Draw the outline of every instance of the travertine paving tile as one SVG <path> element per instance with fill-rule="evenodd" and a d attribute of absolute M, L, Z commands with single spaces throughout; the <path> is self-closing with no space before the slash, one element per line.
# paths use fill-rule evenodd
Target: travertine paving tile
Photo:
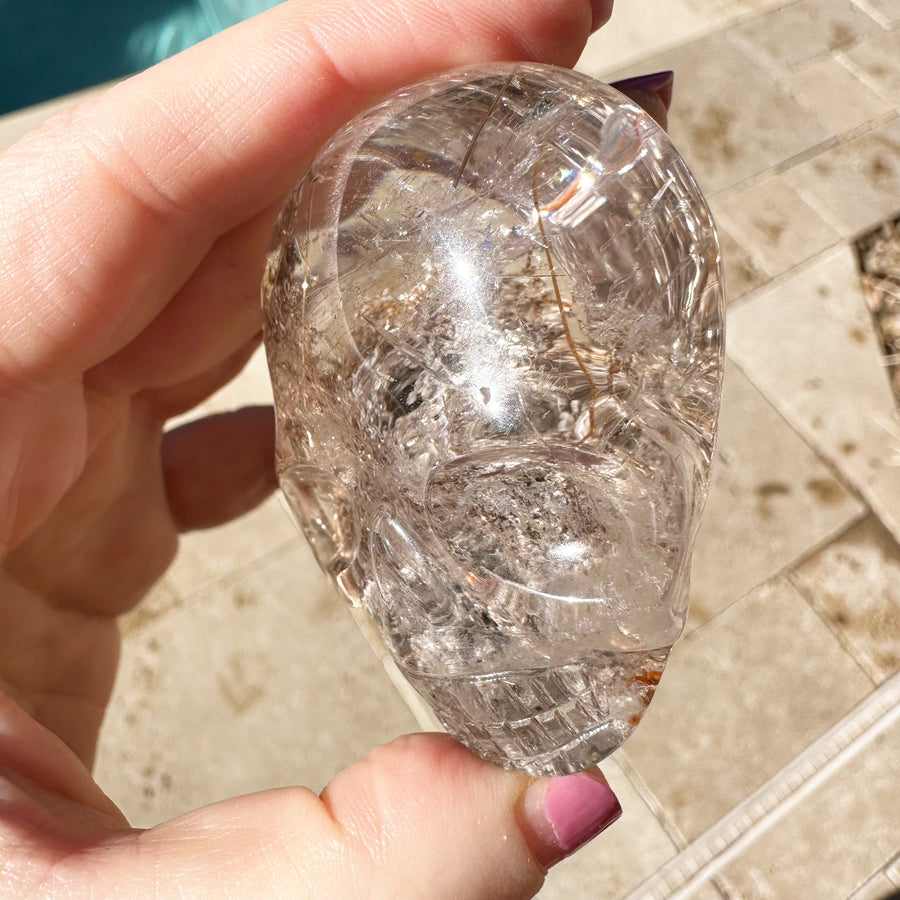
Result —
<path fill-rule="evenodd" d="M 835 57 L 829 56 L 786 75 L 786 84 L 796 99 L 812 113 L 831 134 L 839 135 L 893 111 L 896 107 L 896 100 L 892 101 L 878 93 L 858 78 Z M 850 55 L 858 52 L 858 47 L 870 44 L 868 40 L 848 51 Z"/>
<path fill-rule="evenodd" d="M 570 900 L 577 897 L 618 898 L 623 896 L 675 854 L 676 848 L 660 823 L 614 759 L 603 762 L 602 769 L 623 807 L 623 815 L 617 822 L 583 849 L 551 870 L 544 887 L 538 895 L 539 900 Z"/>
<path fill-rule="evenodd" d="M 719 875 L 727 889 L 734 889 L 743 900 L 769 900 L 773 898 L 845 898 L 880 870 L 900 846 L 900 808 L 897 803 L 897 787 L 900 782 L 900 726 L 895 725 L 852 758 L 803 802 L 763 835 Z"/>
<path fill-rule="evenodd" d="M 119 618 L 119 626 L 120 634 L 124 637 L 128 636 L 145 628 L 170 613 L 183 607 L 184 601 L 171 584 L 167 576 L 163 576 L 134 609 Z"/>
<path fill-rule="evenodd" d="M 885 870 L 885 873 L 892 882 L 898 887 L 900 887 L 900 853 L 898 853 L 887 866 Z"/>
<path fill-rule="evenodd" d="M 710 492 L 698 536 L 693 563 L 689 629 L 705 623 L 725 607 L 793 563 L 811 547 L 825 543 L 865 512 L 865 506 L 849 493 L 824 464 L 733 364 L 727 365 L 716 456 L 712 467 Z"/>
<path fill-rule="evenodd" d="M 854 891 L 848 900 L 884 900 L 896 890 L 896 885 L 882 872 L 881 872 Z"/>
<path fill-rule="evenodd" d="M 742 900 L 733 894 L 727 897 L 717 888 L 715 883 L 711 882 L 702 886 L 692 893 L 690 900 Z"/>
<path fill-rule="evenodd" d="M 874 510 L 895 537 L 900 536 L 900 427 L 883 360 L 862 293 L 853 253 L 848 246 L 827 252 L 786 280 L 763 289 L 729 314 L 728 352 L 783 415 L 822 453 Z"/>
<path fill-rule="evenodd" d="M 900 30 L 877 32 L 846 51 L 845 55 L 850 65 L 856 68 L 885 99 L 889 103 L 896 108 L 900 102 L 900 68 L 897 63 L 900 52 Z M 900 23 L 900 2 L 897 2 L 895 14 L 897 22 Z"/>
<path fill-rule="evenodd" d="M 769 277 L 743 243 L 738 241 L 717 216 L 716 223 L 722 259 L 726 306 L 769 281 Z"/>
<path fill-rule="evenodd" d="M 641 65 L 641 60 L 667 49 L 687 42 L 716 30 L 720 30 L 733 21 L 782 5 L 786 0 L 641 0 L 640 4 L 619 1 L 614 7 L 612 20 L 590 40 L 578 67 L 589 73 L 600 77 L 626 65 Z"/>
<path fill-rule="evenodd" d="M 303 543 L 303 538 L 284 507 L 279 495 L 273 495 L 257 508 L 239 519 L 219 527 L 189 533 L 181 537 L 178 555 L 166 575 L 170 584 L 179 596 L 187 600 L 194 594 L 215 584 L 232 580 L 267 557 L 284 553 L 291 547 Z"/>
<path fill-rule="evenodd" d="M 199 601 L 125 638 L 120 674 L 102 733 L 96 773 L 99 782 L 137 826 L 148 825 L 191 808 L 232 795 L 284 784 L 304 784 L 318 790 L 341 768 L 364 755 L 373 746 L 416 728 L 415 721 L 306 547 L 300 547 L 225 588 L 212 588 Z"/>
<path fill-rule="evenodd" d="M 900 202 L 900 120 L 894 120 L 854 139 L 823 152 L 785 172 L 783 178 L 806 202 L 847 239 L 852 239 L 894 215 Z"/>
<path fill-rule="evenodd" d="M 642 0 L 639 4 L 621 2 L 614 4 L 612 17 L 605 27 L 591 37 L 576 67 L 588 74 L 601 78 L 611 72 L 669 47 L 686 42 L 710 30 L 711 24 L 709 19 L 691 8 L 690 0 Z M 658 27 L 661 21 L 665 21 L 665 28 Z M 654 71 L 647 67 L 646 72 Z"/>
<path fill-rule="evenodd" d="M 858 4 L 869 12 L 875 17 L 881 20 L 881 24 L 887 27 L 900 23 L 900 0 L 857 0 Z"/>
<path fill-rule="evenodd" d="M 741 44 L 777 66 L 794 66 L 823 54 L 848 47 L 877 28 L 877 23 L 849 0 L 797 0 L 736 26 L 731 32 Z"/>
<path fill-rule="evenodd" d="M 732 29 L 713 34 L 648 59 L 640 66 L 616 73 L 616 78 L 640 71 L 671 69 L 675 72 L 673 101 L 669 119 L 669 133 L 705 192 L 712 194 L 736 184 L 813 147 L 827 137 L 827 132 L 811 113 L 793 98 L 780 83 L 775 72 L 758 64 L 730 40 Z"/>
<path fill-rule="evenodd" d="M 869 693 L 873 685 L 797 591 L 784 580 L 774 581 L 734 604 L 703 628 L 692 633 L 674 648 L 660 687 L 640 727 L 620 751 L 652 792 L 675 827 L 689 840 L 697 837 L 775 773 Z"/>
<path fill-rule="evenodd" d="M 777 174 L 766 178 L 715 203 L 716 218 L 736 236 L 770 276 L 778 276 L 820 252 L 840 242 L 841 236 L 800 198 L 798 194 Z"/>
<path fill-rule="evenodd" d="M 720 24 L 761 12 L 784 4 L 787 0 L 682 0 L 687 7 L 708 18 Z"/>
<path fill-rule="evenodd" d="M 869 517 L 797 568 L 791 578 L 874 682 L 880 682 L 900 670 L 900 547 L 876 518 Z"/>

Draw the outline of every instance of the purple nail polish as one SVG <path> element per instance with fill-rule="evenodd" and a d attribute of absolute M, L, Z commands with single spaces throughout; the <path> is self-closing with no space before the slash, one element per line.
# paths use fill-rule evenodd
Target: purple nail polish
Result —
<path fill-rule="evenodd" d="M 648 91 L 646 92 L 658 91 L 671 86 L 674 80 L 674 73 L 671 69 L 629 78 L 610 83 L 611 86 L 622 92 L 633 90 Z"/>

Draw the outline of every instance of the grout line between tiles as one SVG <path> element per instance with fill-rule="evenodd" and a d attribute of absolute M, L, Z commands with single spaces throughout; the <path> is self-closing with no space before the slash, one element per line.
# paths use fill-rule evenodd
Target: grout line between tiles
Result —
<path fill-rule="evenodd" d="M 866 896 L 873 897 L 872 890 L 876 887 L 880 889 L 884 884 L 884 880 L 889 880 L 882 869 L 862 880 L 851 888 L 848 894 L 849 900 L 856 900 L 865 890 Z M 889 897 L 882 900 L 892 900 Z"/>
<path fill-rule="evenodd" d="M 860 11 L 871 18 L 880 26 L 886 30 L 890 30 L 890 21 L 869 3 L 868 0 L 851 0 L 852 5 L 856 6 Z"/>
<path fill-rule="evenodd" d="M 784 272 L 747 292 L 731 301 L 726 310 L 726 332 L 725 343 L 726 355 L 728 355 L 728 318 L 732 313 L 749 304 L 761 294 L 771 289 L 775 289 L 790 279 L 815 266 L 828 254 L 834 251 L 834 245 L 793 266 Z M 838 246 L 845 246 L 847 242 L 843 242 Z M 729 361 L 734 362 L 733 358 L 729 356 Z M 727 283 L 724 288 L 727 290 Z"/>
<path fill-rule="evenodd" d="M 900 544 L 900 536 L 894 528 L 891 517 L 885 514 L 885 508 L 880 498 L 867 489 L 856 479 L 841 469 L 827 448 L 818 444 L 811 430 L 800 420 L 795 421 L 787 416 L 784 410 L 773 402 L 764 384 L 759 383 L 739 362 L 729 356 L 729 361 L 739 370 L 762 395 L 765 400 L 816 456 L 834 479 L 864 507 L 859 514 L 850 518 L 845 525 L 826 538 L 811 545 L 788 566 L 781 569 L 779 574 L 783 574 L 801 563 L 839 537 L 869 514 L 875 515 L 896 542 Z M 873 418 L 873 422 L 888 432 L 897 442 L 896 457 L 886 461 L 886 465 L 900 468 L 900 428 L 894 423 L 877 421 Z"/>
<path fill-rule="evenodd" d="M 846 636 L 821 610 L 821 609 L 814 601 L 812 593 L 808 587 L 796 575 L 792 570 L 786 576 L 788 581 L 816 617 L 833 636 L 858 669 L 873 686 L 873 688 L 878 686 L 879 682 L 859 661 L 852 645 L 848 643 Z"/>
<path fill-rule="evenodd" d="M 851 74 L 875 95 L 883 98 L 890 102 L 896 102 L 896 98 L 889 95 L 875 79 L 870 78 L 868 72 L 856 63 L 842 51 L 834 55 L 836 61 L 846 69 Z"/>
<path fill-rule="evenodd" d="M 862 511 L 849 519 L 847 523 L 836 529 L 834 533 L 810 545 L 797 559 L 803 558 L 830 543 L 863 518 L 869 514 L 871 505 L 855 484 L 835 463 L 826 448 L 815 441 L 799 421 L 795 422 L 785 415 L 784 411 L 772 401 L 764 386 L 755 380 L 751 372 L 746 369 L 734 357 L 728 356 L 728 360 L 750 383 L 759 393 L 762 399 L 769 407 L 813 453 L 832 477 L 856 500 L 865 507 Z M 779 570 L 783 572 L 796 565 L 796 561 Z M 798 271 L 793 268 L 792 272 L 796 275 Z"/>
<path fill-rule="evenodd" d="M 736 33 L 723 36 L 728 42 L 761 68 L 772 73 L 780 85 L 786 86 L 780 77 L 784 74 L 794 74 L 806 70 L 847 50 L 851 50 L 871 37 L 869 33 L 859 34 L 848 43 L 838 47 L 829 47 L 794 63 L 781 62 L 754 43 L 752 39 L 747 39 Z M 851 4 L 857 6 L 858 11 L 886 30 L 890 27 L 883 25 L 880 17 L 860 7 L 856 0 L 850 0 Z M 800 5 L 800 0 L 793 3 L 789 3 L 768 9 L 753 15 L 749 18 L 759 18 L 793 5 Z M 732 30 L 732 26 L 744 23 L 735 21 L 722 30 Z"/>
<path fill-rule="evenodd" d="M 888 879 L 900 888 L 900 852 L 893 859 L 888 862 L 883 871 Z"/>
<path fill-rule="evenodd" d="M 302 537 L 298 536 L 285 541 L 270 549 L 251 561 L 220 577 L 214 578 L 209 582 L 185 592 L 179 589 L 170 578 L 169 584 L 173 591 L 182 601 L 178 608 L 172 610 L 171 614 L 176 615 L 182 611 L 187 610 L 199 604 L 207 593 L 213 589 L 226 589 L 232 587 L 245 578 L 256 573 L 274 561 L 279 559 L 298 547 Z"/>
<path fill-rule="evenodd" d="M 624 900 L 686 900 L 746 847 L 775 825 L 834 773 L 900 719 L 900 672 L 886 681 L 831 728 L 811 744 L 756 791 L 625 897 Z"/>
<path fill-rule="evenodd" d="M 646 784 L 635 767 L 627 757 L 627 751 L 620 750 L 612 757 L 629 781 L 634 789 L 650 810 L 659 823 L 677 851 L 683 851 L 688 845 L 687 839 L 668 814 L 664 807 Z"/>
<path fill-rule="evenodd" d="M 722 616 L 751 594 L 779 580 L 786 580 L 796 589 L 792 576 L 795 570 L 806 562 L 812 557 L 843 537 L 850 530 L 870 515 L 876 515 L 869 507 L 864 505 L 863 509 L 826 536 L 803 549 L 796 557 L 779 569 L 750 587 L 742 594 L 720 609 L 707 620 L 695 626 L 683 636 L 683 640 L 692 640 Z M 805 602 L 808 602 L 806 595 L 801 594 Z M 868 680 L 872 681 L 871 677 L 867 675 Z M 842 648 L 848 650 L 842 643 Z"/>
<path fill-rule="evenodd" d="M 867 484 L 861 481 L 852 474 L 843 471 L 825 447 L 820 447 L 810 427 L 803 420 L 789 418 L 783 407 L 775 404 L 765 383 L 760 382 L 736 360 L 729 356 L 730 360 L 760 392 L 786 422 L 818 457 L 845 488 L 870 509 L 896 540 L 900 544 L 900 533 L 894 519 L 878 494 Z M 891 419 L 876 418 L 870 413 L 866 416 L 875 425 L 881 428 L 896 444 L 893 456 L 880 463 L 886 467 L 900 469 L 900 424 L 895 417 Z M 791 270 L 792 277 L 800 274 L 802 270 L 816 264 L 817 260 L 828 251 L 824 251 L 801 266 Z M 743 307 L 745 300 L 752 301 L 751 294 L 737 302 Z M 769 283 L 768 288 L 781 281 L 781 277 Z"/>
<path fill-rule="evenodd" d="M 844 232 L 842 224 L 838 218 L 834 217 L 829 204 L 821 204 L 813 193 L 797 185 L 794 190 L 804 203 L 808 206 L 831 228 L 843 236 Z M 853 240 L 844 238 L 844 243 L 852 244 Z"/>
<path fill-rule="evenodd" d="M 712 203 L 719 202 L 756 185 L 768 178 L 782 174 L 819 156 L 867 135 L 883 127 L 900 118 L 897 109 L 880 115 L 856 127 L 840 133 L 830 135 L 812 146 L 793 155 L 785 158 L 763 170 L 727 186 L 708 196 Z M 828 219 L 795 188 L 805 202 L 809 205 L 839 234 L 843 234 L 843 230 Z"/>
<path fill-rule="evenodd" d="M 720 14 L 721 18 L 710 19 L 708 27 L 700 29 L 685 39 L 677 39 L 671 43 L 658 46 L 649 54 L 640 51 L 641 55 L 626 59 L 609 70 L 599 69 L 600 74 L 595 76 L 603 80 L 627 77 L 628 70 L 642 68 L 644 63 L 655 58 L 681 49 L 701 40 L 717 35 L 723 35 L 730 30 L 765 15 L 791 5 L 800 0 L 781 0 L 781 2 L 774 2 L 762 9 Z"/>
<path fill-rule="evenodd" d="M 393 686 L 415 719 L 419 729 L 428 732 L 447 732 L 437 717 L 424 700 L 406 679 L 393 659 L 382 638 L 369 617 L 362 608 L 350 606 L 349 611 L 351 618 L 375 655 L 379 660 Z"/>

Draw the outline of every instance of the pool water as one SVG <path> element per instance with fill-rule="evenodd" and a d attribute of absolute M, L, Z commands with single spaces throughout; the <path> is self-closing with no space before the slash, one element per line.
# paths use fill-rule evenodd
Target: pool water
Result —
<path fill-rule="evenodd" d="M 132 4 L 124 0 L 81 0 L 77 3 L 61 0 L 0 0 L 0 114 L 141 70 L 237 22 L 275 4 L 278 0 L 141 0 Z"/>

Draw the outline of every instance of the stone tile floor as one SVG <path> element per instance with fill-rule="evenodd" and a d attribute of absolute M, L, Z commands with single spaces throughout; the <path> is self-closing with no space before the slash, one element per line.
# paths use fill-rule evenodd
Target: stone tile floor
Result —
<path fill-rule="evenodd" d="M 900 885 L 900 426 L 876 329 L 866 304 L 852 241 L 900 212 L 900 0 L 619 0 L 610 26 L 593 39 L 579 67 L 604 79 L 672 67 L 677 73 L 670 132 L 707 193 L 721 231 L 729 306 L 728 363 L 719 447 L 695 560 L 692 617 L 641 729 L 604 766 L 626 809 L 620 823 L 551 873 L 541 899 L 877 900 Z M 234 793 L 299 781 L 316 788 L 372 745 L 432 721 L 355 624 L 315 567 L 311 556 L 275 498 L 237 524 L 185 537 L 177 562 L 143 605 L 123 622 L 124 662 L 101 742 L 96 776 L 136 824 L 143 825 Z M 270 397 L 264 359 L 259 353 L 239 379 L 203 406 L 208 412 Z M 51 105 L 0 120 L 0 147 L 46 115 Z"/>

